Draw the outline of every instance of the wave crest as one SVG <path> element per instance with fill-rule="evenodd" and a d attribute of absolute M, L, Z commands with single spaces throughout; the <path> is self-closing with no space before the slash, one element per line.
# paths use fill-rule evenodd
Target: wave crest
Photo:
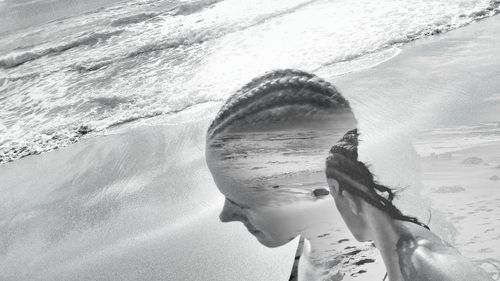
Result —
<path fill-rule="evenodd" d="M 35 60 L 48 55 L 54 54 L 61 53 L 70 49 L 82 46 L 91 46 L 96 44 L 100 42 L 108 40 L 110 37 L 121 34 L 124 30 L 116 30 L 116 31 L 97 33 L 86 34 L 78 37 L 74 40 L 57 45 L 35 50 L 31 50 L 23 52 L 16 52 L 0 57 L 0 68 L 8 69 L 16 67 L 28 62 Z"/>
<path fill-rule="evenodd" d="M 180 5 L 174 9 L 173 14 L 173 16 L 182 15 L 188 15 L 192 14 L 197 13 L 211 7 L 215 4 L 221 1 L 222 0 L 209 0 L 207 1 L 201 1 L 184 4 Z"/>
<path fill-rule="evenodd" d="M 139 23 L 150 19 L 155 17 L 159 15 L 159 13 L 142 13 L 134 15 L 123 17 L 115 20 L 111 22 L 111 26 L 121 26 L 126 25 Z"/>

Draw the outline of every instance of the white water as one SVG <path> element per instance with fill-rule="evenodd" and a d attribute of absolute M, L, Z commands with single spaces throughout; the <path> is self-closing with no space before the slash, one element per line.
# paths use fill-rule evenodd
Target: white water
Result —
<path fill-rule="evenodd" d="M 408 1 L 398 0 L 377 1 L 317 0 L 239 1 L 235 0 L 165 1 L 128 1 L 105 8 L 93 9 L 85 13 L 14 31 L 4 31 L 0 40 L 0 164 L 27 155 L 46 151 L 79 140 L 78 128 L 83 125 L 97 132 L 115 124 L 146 117 L 176 113 L 192 106 L 214 101 L 223 101 L 235 89 L 255 76 L 271 69 L 291 67 L 317 72 L 331 76 L 385 60 L 397 53 L 400 44 L 426 36 L 456 28 L 498 12 L 498 1 L 482 0 L 459 0 Z"/>

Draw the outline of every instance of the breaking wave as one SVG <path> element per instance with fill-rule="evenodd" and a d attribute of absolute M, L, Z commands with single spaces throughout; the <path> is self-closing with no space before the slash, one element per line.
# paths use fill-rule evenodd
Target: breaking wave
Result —
<path fill-rule="evenodd" d="M 249 24 L 242 26 L 220 27 L 216 29 L 208 30 L 193 30 L 192 32 L 164 41 L 147 43 L 127 53 L 125 57 L 91 63 L 85 66 L 77 66 L 75 69 L 82 72 L 94 71 L 110 64 L 116 60 L 120 60 L 146 54 L 152 52 L 178 48 L 203 43 L 210 40 L 215 40 L 232 33 L 239 32 L 264 23 L 268 21 L 294 12 L 302 8 L 315 3 L 319 0 L 311 0 L 280 11 L 262 15 Z M 426 37 L 441 34 L 464 26 L 479 20 L 496 15 L 500 12 L 500 0 L 494 0 L 483 10 L 459 15 L 451 21 L 446 23 L 430 24 L 416 31 L 409 32 L 397 38 L 390 40 L 385 44 L 381 46 L 370 50 L 366 50 L 331 61 L 326 62 L 316 70 L 335 64 L 357 59 L 367 55 L 375 53 L 387 48 L 407 43 Z M 214 0 L 207 2 L 203 2 L 203 5 L 197 3 L 182 5 L 176 8 L 175 16 L 179 10 L 187 9 L 191 12 L 195 12 L 201 9 L 207 8 L 206 4 L 213 5 L 221 0 Z M 130 23 L 135 23 L 159 15 L 157 14 L 141 14 L 125 18 L 130 18 Z"/>
<path fill-rule="evenodd" d="M 75 48 L 83 46 L 91 46 L 96 44 L 107 40 L 113 36 L 119 35 L 124 31 L 120 30 L 116 30 L 116 31 L 97 33 L 84 34 L 71 41 L 67 42 L 61 44 L 40 49 L 27 51 L 23 52 L 15 52 L 2 57 L 0 57 L 0 68 L 8 69 L 16 67 L 25 63 L 31 61 L 38 59 L 45 56 L 60 53 Z"/>

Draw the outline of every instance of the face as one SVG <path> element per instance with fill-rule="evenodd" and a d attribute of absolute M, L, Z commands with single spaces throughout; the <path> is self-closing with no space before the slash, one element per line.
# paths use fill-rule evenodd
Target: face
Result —
<path fill-rule="evenodd" d="M 299 233 L 297 226 L 297 221 L 293 219 L 292 213 L 294 212 L 293 208 L 289 208 L 291 213 L 286 212 L 286 206 L 281 208 L 274 208 L 270 206 L 251 207 L 243 206 L 235 202 L 230 199 L 226 198 L 224 205 L 219 217 L 222 222 L 230 222 L 237 221 L 242 223 L 247 229 L 249 233 L 256 237 L 260 243 L 268 247 L 277 247 L 285 244 L 296 237 Z"/>
<path fill-rule="evenodd" d="M 328 195 L 328 188 L 324 179 L 324 158 L 332 144 L 336 142 L 354 124 L 348 123 L 337 129 L 327 121 L 332 119 L 321 118 L 324 123 L 320 127 L 318 120 L 313 120 L 309 123 L 303 121 L 300 125 L 294 124 L 272 124 L 271 129 L 263 128 L 256 130 L 226 132 L 208 142 L 206 151 L 207 163 L 218 189 L 226 198 L 220 217 L 222 222 L 237 221 L 243 223 L 249 232 L 256 237 L 259 242 L 268 247 L 275 247 L 283 245 L 296 237 L 321 224 L 332 224 L 326 217 L 318 214 L 333 213 L 334 210 L 324 210 L 326 204 L 318 204 L 322 201 L 331 199 Z M 321 193 L 317 190 L 327 191 Z"/>
<path fill-rule="evenodd" d="M 357 241 L 364 242 L 371 240 L 368 234 L 367 224 L 365 214 L 368 208 L 365 202 L 345 190 L 339 190 L 339 183 L 334 179 L 329 178 L 327 180 L 330 191 L 334 199 L 335 204 L 345 223 Z"/>

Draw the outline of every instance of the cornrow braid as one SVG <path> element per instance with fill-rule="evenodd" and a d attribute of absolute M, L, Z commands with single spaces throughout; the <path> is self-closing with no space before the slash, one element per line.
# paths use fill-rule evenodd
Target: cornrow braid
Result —
<path fill-rule="evenodd" d="M 210 138 L 234 124 L 240 121 L 245 121 L 249 123 L 272 122 L 274 117 L 282 120 L 283 116 L 273 116 L 271 115 L 258 117 L 258 114 L 270 109 L 280 108 L 297 111 L 301 108 L 312 113 L 318 110 L 325 109 L 349 109 L 348 102 L 340 95 L 335 87 L 327 81 L 323 80 L 312 74 L 303 71 L 290 69 L 276 70 L 267 73 L 254 79 L 245 85 L 229 98 L 222 107 L 214 120 L 209 127 L 207 137 Z"/>
<path fill-rule="evenodd" d="M 358 161 L 358 155 L 357 151 L 358 143 L 358 133 L 356 129 L 347 132 L 339 142 L 331 148 L 330 153 L 326 161 L 326 174 L 327 178 L 335 178 L 339 183 L 339 188 L 344 189 L 357 196 L 362 198 L 368 203 L 382 211 L 386 212 L 390 216 L 395 219 L 411 222 L 429 229 L 427 225 L 421 222 L 415 217 L 405 215 L 393 204 L 394 192 L 391 188 L 378 184 L 375 182 L 372 174 L 363 162 Z M 387 193 L 386 198 L 378 193 Z"/>
<path fill-rule="evenodd" d="M 313 78 L 314 75 L 304 71 L 292 69 L 278 69 L 280 70 L 269 71 L 264 74 L 253 79 L 242 87 L 238 92 L 246 92 L 257 87 L 266 81 L 271 80 L 277 79 L 285 77 L 289 77 L 293 76 L 298 77 Z M 232 95 L 227 101 L 227 103 L 231 103 L 238 95 Z"/>

